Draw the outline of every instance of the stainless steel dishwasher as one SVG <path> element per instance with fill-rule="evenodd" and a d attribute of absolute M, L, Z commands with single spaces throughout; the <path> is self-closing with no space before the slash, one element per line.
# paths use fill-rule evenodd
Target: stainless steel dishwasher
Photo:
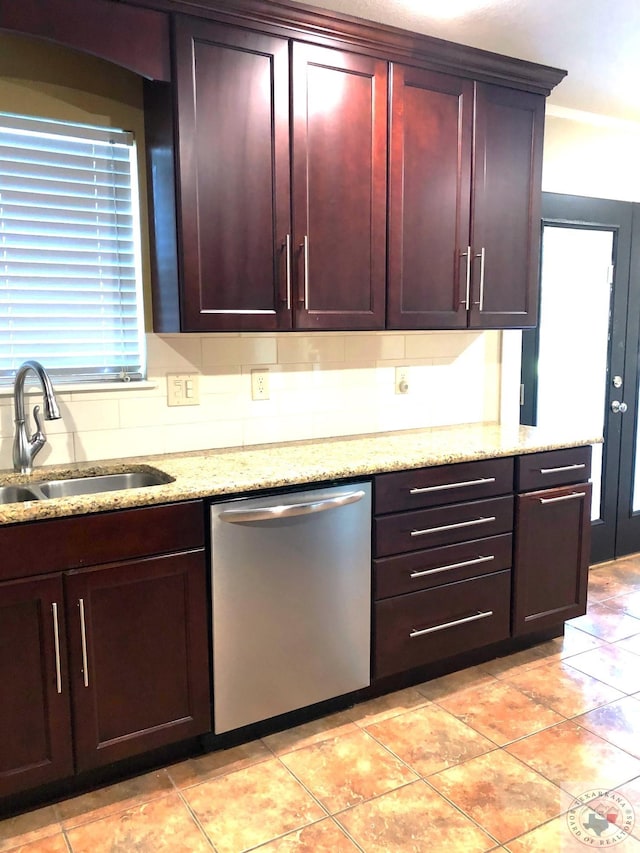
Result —
<path fill-rule="evenodd" d="M 214 732 L 221 733 L 368 686 L 370 677 L 371 483 L 358 483 L 220 503 L 211 506 L 212 549 Z"/>

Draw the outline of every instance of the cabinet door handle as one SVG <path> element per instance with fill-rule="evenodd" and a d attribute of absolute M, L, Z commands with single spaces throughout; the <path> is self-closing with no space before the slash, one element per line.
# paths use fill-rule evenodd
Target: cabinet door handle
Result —
<path fill-rule="evenodd" d="M 409 494 L 413 495 L 446 490 L 490 483 L 494 483 L 497 478 L 493 477 L 481 478 L 473 480 L 449 483 L 427 487 L 417 487 L 409 490 Z"/>
<path fill-rule="evenodd" d="M 480 258 L 480 285 L 479 302 L 477 303 L 479 307 L 479 311 L 482 312 L 484 305 L 484 295 L 485 273 L 485 247 L 482 247 L 480 254 L 475 256 Z"/>
<path fill-rule="evenodd" d="M 88 659 L 87 650 L 86 627 L 84 600 L 79 597 L 78 602 L 80 617 L 81 641 L 82 649 L 83 679 L 85 688 L 89 686 Z"/>
<path fill-rule="evenodd" d="M 493 615 L 493 611 L 479 612 L 471 616 L 441 624 L 433 627 L 419 630 L 412 630 L 409 635 L 410 638 L 414 638 L 437 632 L 452 627 L 487 618 Z"/>
<path fill-rule="evenodd" d="M 62 694 L 61 677 L 61 669 L 60 646 L 59 634 L 58 611 L 57 603 L 52 601 L 52 613 L 53 621 L 54 643 L 56 678 L 56 690 L 58 694 Z"/>
<path fill-rule="evenodd" d="M 575 470 L 586 469 L 586 463 L 581 463 L 579 464 L 573 464 L 569 465 L 550 468 L 543 468 L 539 469 L 540 474 L 545 474 L 565 472 Z"/>
<path fill-rule="evenodd" d="M 496 516 L 484 517 L 463 522 L 456 523 L 420 530 L 414 530 L 409 533 L 413 537 L 462 528 L 489 523 L 496 521 Z"/>
<path fill-rule="evenodd" d="M 583 493 L 579 492 L 550 498 L 539 498 L 539 502 L 542 504 L 550 504 L 559 502 L 572 500 L 584 498 L 585 496 Z"/>
<path fill-rule="evenodd" d="M 285 242 L 286 264 L 286 300 L 287 310 L 291 310 L 291 285 L 292 281 L 291 260 L 291 235 L 287 233 Z"/>
<path fill-rule="evenodd" d="M 481 556 L 468 560 L 431 569 L 413 572 L 410 573 L 410 578 L 413 579 L 422 577 L 446 571 L 492 561 L 496 558 L 493 554 L 489 556 Z"/>
<path fill-rule="evenodd" d="M 471 246 L 468 246 L 466 252 L 460 254 L 460 258 L 466 258 L 466 285 L 464 305 L 466 310 L 468 311 L 470 307 L 470 295 L 471 277 L 472 255 L 472 251 Z"/>
<path fill-rule="evenodd" d="M 303 281 L 304 283 L 304 309 L 309 311 L 309 242 L 308 235 L 305 234 L 301 248 L 303 253 L 304 273 Z"/>

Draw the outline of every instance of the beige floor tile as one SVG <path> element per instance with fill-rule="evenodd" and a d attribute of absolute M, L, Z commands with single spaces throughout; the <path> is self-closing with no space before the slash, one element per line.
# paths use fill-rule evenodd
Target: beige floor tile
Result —
<path fill-rule="evenodd" d="M 259 845 L 325 817 L 326 813 L 282 765 L 279 760 L 275 758 L 183 790 L 183 795 L 210 839 L 218 853 L 236 853 Z"/>
<path fill-rule="evenodd" d="M 22 845 L 26 845 L 60 833 L 61 827 L 57 814 L 53 806 L 50 806 L 34 810 L 0 821 L 0 851 L 11 850 Z"/>
<path fill-rule="evenodd" d="M 495 749 L 495 744 L 437 705 L 430 705 L 366 727 L 368 732 L 420 775 L 426 776 L 465 761 L 469 759 Z"/>
<path fill-rule="evenodd" d="M 355 732 L 357 728 L 348 711 L 341 711 L 277 733 L 264 737 L 263 741 L 274 755 L 279 755 L 336 737 L 342 734 Z"/>
<path fill-rule="evenodd" d="M 346 734 L 329 741 L 324 741 L 282 756 L 281 760 L 305 786 L 332 814 L 360 802 L 394 789 L 416 779 L 415 773 L 387 751 L 363 730 L 358 729 L 352 734 Z"/>
<path fill-rule="evenodd" d="M 569 666 L 564 662 L 550 663 L 526 670 L 510 677 L 508 682 L 536 701 L 545 705 L 565 717 L 573 717 L 622 697 L 623 693 Z"/>
<path fill-rule="evenodd" d="M 611 643 L 631 636 L 640 634 L 640 620 L 629 615 L 610 608 L 606 602 L 596 603 L 589 606 L 588 612 L 584 615 L 571 620 L 571 625 L 585 632 Z"/>
<path fill-rule="evenodd" d="M 167 769 L 170 777 L 178 788 L 188 787 L 250 766 L 261 761 L 272 759 L 273 754 L 262 741 L 257 740 L 228 749 L 211 752 L 205 755 L 194 757 L 170 766 Z"/>
<path fill-rule="evenodd" d="M 138 806 L 126 811 L 68 830 L 67 835 L 72 853 L 157 853 L 211 853 L 210 845 L 177 792 Z"/>
<path fill-rule="evenodd" d="M 503 843 L 564 812 L 572 801 L 571 796 L 518 760 L 501 749 L 496 752 L 484 755 L 430 777 L 429 782 L 444 796 L 451 801 L 489 833 Z"/>
<path fill-rule="evenodd" d="M 114 814 L 125 811 L 138 805 L 169 794 L 174 788 L 167 771 L 163 770 L 139 776 L 62 801 L 55 806 L 63 828 L 67 829 Z"/>
<path fill-rule="evenodd" d="M 446 675 L 417 685 L 417 689 L 430 700 L 435 701 L 443 696 L 452 696 L 471 687 L 476 687 L 495 681 L 494 677 L 486 668 L 489 664 L 483 664 Z"/>
<path fill-rule="evenodd" d="M 358 849 L 330 817 L 322 820 L 254 849 L 254 853 L 357 853 Z"/>
<path fill-rule="evenodd" d="M 632 697 L 625 697 L 578 717 L 574 721 L 583 727 L 634 756 L 640 759 L 640 701 Z"/>
<path fill-rule="evenodd" d="M 640 634 L 619 641 L 612 644 L 615 648 L 619 648 L 640 656 Z"/>
<path fill-rule="evenodd" d="M 565 659 L 574 655 L 605 645 L 606 642 L 590 634 L 573 627 L 568 622 L 565 626 L 564 634 L 543 643 L 538 647 L 545 653 L 532 662 L 531 666 L 526 667 L 527 669 Z"/>
<path fill-rule="evenodd" d="M 611 576 L 609 567 L 607 570 L 601 569 L 592 569 L 589 574 L 588 595 L 589 602 L 603 601 L 615 596 L 631 592 L 630 591 L 628 584 L 620 581 Z"/>
<path fill-rule="evenodd" d="M 465 690 L 453 697 L 444 697 L 438 700 L 438 704 L 482 734 L 489 738 L 497 744 L 502 745 L 562 721 L 564 717 L 532 699 L 508 683 L 496 680 L 492 683 Z"/>
<path fill-rule="evenodd" d="M 496 848 L 497 843 L 432 789 L 423 780 L 411 784 L 338 814 L 337 819 L 366 853 L 444 853 L 482 853 Z"/>
<path fill-rule="evenodd" d="M 633 779 L 640 775 L 640 761 L 601 738 L 578 725 L 571 720 L 545 730 L 507 746 L 506 750 L 527 764 L 539 773 L 575 797 L 595 788 L 612 789 Z"/>
<path fill-rule="evenodd" d="M 606 600 L 606 606 L 611 609 L 621 612 L 640 619 L 640 581 L 638 581 L 638 588 L 636 591 L 623 594 Z"/>
<path fill-rule="evenodd" d="M 25 844 L 19 846 L 11 849 L 11 853 L 69 853 L 69 848 L 63 833 L 59 833 L 55 835 Z"/>
<path fill-rule="evenodd" d="M 590 849 L 610 849 L 618 853 L 640 853 L 640 842 L 628 837 L 618 843 L 613 847 L 598 847 L 597 838 L 593 839 L 593 844 L 587 843 L 576 835 L 570 828 L 567 817 L 563 815 L 507 844 L 506 849 L 512 853 L 583 853 Z"/>
<path fill-rule="evenodd" d="M 372 724 L 426 705 L 430 702 L 424 694 L 416 688 L 412 687 L 379 697 L 356 705 L 347 712 L 352 721 L 362 728 Z"/>
<path fill-rule="evenodd" d="M 640 691 L 640 666 L 638 666 L 638 656 L 619 647 L 608 644 L 599 648 L 574 656 L 567 660 L 568 665 L 609 685 L 629 695 Z"/>
<path fill-rule="evenodd" d="M 549 641 L 494 660 L 483 665 L 486 670 L 499 680 L 505 680 L 514 674 L 547 663 L 550 654 L 558 654 L 560 645 L 549 646 Z"/>

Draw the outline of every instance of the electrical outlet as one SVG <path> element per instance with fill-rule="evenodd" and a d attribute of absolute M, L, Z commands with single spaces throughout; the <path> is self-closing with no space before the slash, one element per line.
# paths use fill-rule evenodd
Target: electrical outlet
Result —
<path fill-rule="evenodd" d="M 252 400 L 256 401 L 269 399 L 269 372 L 268 368 L 251 369 L 251 392 Z"/>
<path fill-rule="evenodd" d="M 199 405 L 200 401 L 199 394 L 199 378 L 197 374 L 167 374 L 167 405 L 171 407 L 174 406 L 190 406 Z"/>
<path fill-rule="evenodd" d="M 407 394 L 409 391 L 409 367 L 395 367 L 395 394 Z"/>

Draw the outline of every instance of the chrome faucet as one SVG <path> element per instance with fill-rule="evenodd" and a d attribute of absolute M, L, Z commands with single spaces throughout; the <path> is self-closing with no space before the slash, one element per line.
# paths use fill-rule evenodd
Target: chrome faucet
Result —
<path fill-rule="evenodd" d="M 27 360 L 21 365 L 16 374 L 14 384 L 14 420 L 16 429 L 13 447 L 13 461 L 14 469 L 28 475 L 32 470 L 33 459 L 46 443 L 46 437 L 43 431 L 40 415 L 40 406 L 34 406 L 33 415 L 37 429 L 31 437 L 28 436 L 25 412 L 25 393 L 24 388 L 26 375 L 30 370 L 34 372 L 38 378 L 42 387 L 45 419 L 50 420 L 60 419 L 60 415 L 52 384 L 48 375 L 44 368 L 37 360 Z"/>

